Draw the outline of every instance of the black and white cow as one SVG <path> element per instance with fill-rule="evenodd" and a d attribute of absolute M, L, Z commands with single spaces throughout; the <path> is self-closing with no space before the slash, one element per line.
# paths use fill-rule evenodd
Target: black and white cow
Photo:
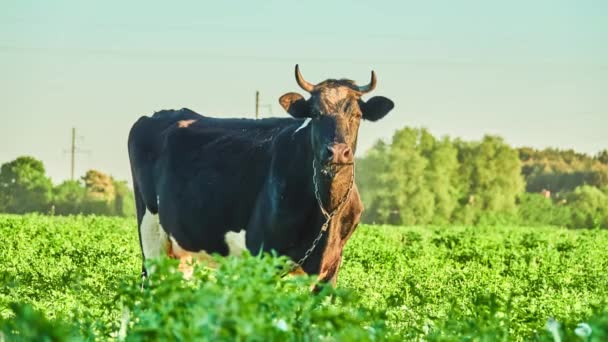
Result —
<path fill-rule="evenodd" d="M 301 270 L 309 274 L 317 274 L 320 280 L 335 283 L 344 245 L 358 224 L 363 208 L 354 179 L 354 158 L 360 119 L 375 121 L 385 116 L 394 106 L 392 101 L 384 97 L 373 97 L 364 102 L 360 97 L 376 88 L 376 77 L 372 71 L 371 84 L 359 87 L 352 81 L 330 79 L 316 85 L 306 82 L 296 66 L 295 72 L 298 85 L 310 94 L 308 100 L 298 93 L 286 93 L 278 101 L 293 118 L 245 119 L 221 119 L 202 116 L 188 109 L 159 111 L 149 117 L 141 117 L 131 128 L 128 144 L 135 194 L 140 241 L 144 259 L 152 258 L 165 254 L 184 260 L 204 257 L 207 253 L 238 254 L 246 248 L 253 253 L 272 250 L 300 262 Z M 321 230 L 329 215 L 333 215 L 326 229 Z"/>

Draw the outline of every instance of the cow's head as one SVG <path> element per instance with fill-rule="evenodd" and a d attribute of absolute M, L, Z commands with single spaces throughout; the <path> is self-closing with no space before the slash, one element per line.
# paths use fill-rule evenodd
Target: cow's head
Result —
<path fill-rule="evenodd" d="M 296 64 L 295 73 L 297 84 L 311 95 L 308 99 L 297 93 L 287 93 L 278 100 L 288 113 L 296 118 L 305 118 L 310 121 L 310 141 L 314 158 L 313 162 L 318 172 L 315 179 L 318 183 L 321 200 L 325 209 L 330 210 L 339 206 L 341 200 L 347 192 L 350 186 L 354 187 L 341 211 L 333 220 L 326 237 L 325 248 L 319 246 L 303 266 L 305 273 L 317 273 L 323 281 L 335 281 L 341 258 L 344 245 L 358 223 L 363 208 L 355 185 L 350 183 L 354 175 L 354 156 L 361 119 L 376 121 L 385 116 L 395 106 L 390 99 L 380 96 L 372 97 L 365 102 L 361 97 L 374 89 L 376 85 L 376 76 L 372 70 L 370 84 L 358 87 L 353 81 L 344 79 L 329 79 L 316 85 L 307 82 L 302 76 Z"/>
<path fill-rule="evenodd" d="M 310 98 L 306 99 L 298 93 L 288 93 L 280 97 L 279 101 L 282 107 L 293 117 L 311 119 L 312 133 L 312 147 L 317 161 L 321 162 L 339 164 L 353 164 L 358 132 L 361 119 L 376 121 L 385 116 L 394 106 L 393 102 L 389 99 L 381 96 L 375 96 L 366 101 L 361 99 L 362 95 L 371 92 L 376 86 L 376 74 L 372 71 L 370 84 L 363 86 L 357 86 L 353 81 L 344 79 L 329 79 L 316 85 L 307 82 L 302 76 L 296 64 L 295 71 L 296 81 L 301 88 L 310 94 Z"/>

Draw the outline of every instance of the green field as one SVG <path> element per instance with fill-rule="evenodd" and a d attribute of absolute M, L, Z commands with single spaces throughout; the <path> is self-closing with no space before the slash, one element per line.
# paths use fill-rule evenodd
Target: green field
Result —
<path fill-rule="evenodd" d="M 371 340 L 375 339 L 416 340 L 553 340 L 552 335 L 545 328 L 549 319 L 554 318 L 560 325 L 559 331 L 566 340 L 586 340 L 575 335 L 577 324 L 588 323 L 592 329 L 590 340 L 608 340 L 608 230 L 568 230 L 559 228 L 493 227 L 409 227 L 361 226 L 347 245 L 337 289 L 325 289 L 318 296 L 308 293 L 309 279 L 302 277 L 281 278 L 278 269 L 283 260 L 247 256 L 241 259 L 227 258 L 216 272 L 200 266 L 193 281 L 184 281 L 173 271 L 174 263 L 165 260 L 157 265 L 159 269 L 144 290 L 139 289 L 140 254 L 135 220 L 103 217 L 61 217 L 0 215 L 0 326 L 6 338 L 40 339 L 44 336 L 70 340 L 107 339 L 148 340 L 152 339 L 245 340 L 291 339 L 300 340 Z"/>

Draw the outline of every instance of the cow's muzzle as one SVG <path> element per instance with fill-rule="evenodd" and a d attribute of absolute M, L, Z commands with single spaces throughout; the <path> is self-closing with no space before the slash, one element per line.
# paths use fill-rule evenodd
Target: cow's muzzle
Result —
<path fill-rule="evenodd" d="M 351 148 L 347 144 L 343 143 L 337 143 L 327 147 L 328 157 L 328 161 L 330 164 L 343 165 L 351 165 L 354 161 L 354 154 Z"/>

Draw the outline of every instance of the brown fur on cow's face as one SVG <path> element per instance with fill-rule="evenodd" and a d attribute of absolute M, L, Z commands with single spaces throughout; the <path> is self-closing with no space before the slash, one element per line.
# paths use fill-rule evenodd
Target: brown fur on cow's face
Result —
<path fill-rule="evenodd" d="M 287 93 L 280 98 L 279 102 L 288 113 L 297 118 L 312 118 L 312 145 L 316 160 L 323 163 L 348 164 L 353 162 L 359 127 L 361 119 L 375 121 L 385 116 L 394 106 L 393 102 L 385 97 L 377 96 L 372 98 L 366 102 L 361 99 L 362 95 L 372 90 L 376 82 L 375 75 L 372 71 L 372 80 L 369 85 L 361 87 L 356 85 L 353 81 L 345 79 L 329 79 L 314 86 L 303 79 L 296 65 L 296 78 L 300 86 L 310 94 L 310 98 L 306 100 L 303 96 L 297 93 Z"/>
<path fill-rule="evenodd" d="M 327 141 L 328 145 L 335 144 L 346 144 L 351 150 L 351 159 L 354 158 L 359 127 L 362 114 L 359 106 L 359 102 L 361 94 L 350 87 L 354 85 L 354 82 L 346 80 L 328 80 L 316 86 L 309 100 L 309 104 L 313 120 L 313 130 L 321 131 L 324 129 L 318 126 L 325 125 L 331 129 L 326 138 L 332 141 Z M 322 149 L 322 146 L 315 146 L 313 140 L 313 150 Z M 347 160 L 342 160 L 342 162 L 350 162 Z M 334 121 L 325 123 L 322 121 Z M 312 136 L 316 136 L 315 131 Z"/>

